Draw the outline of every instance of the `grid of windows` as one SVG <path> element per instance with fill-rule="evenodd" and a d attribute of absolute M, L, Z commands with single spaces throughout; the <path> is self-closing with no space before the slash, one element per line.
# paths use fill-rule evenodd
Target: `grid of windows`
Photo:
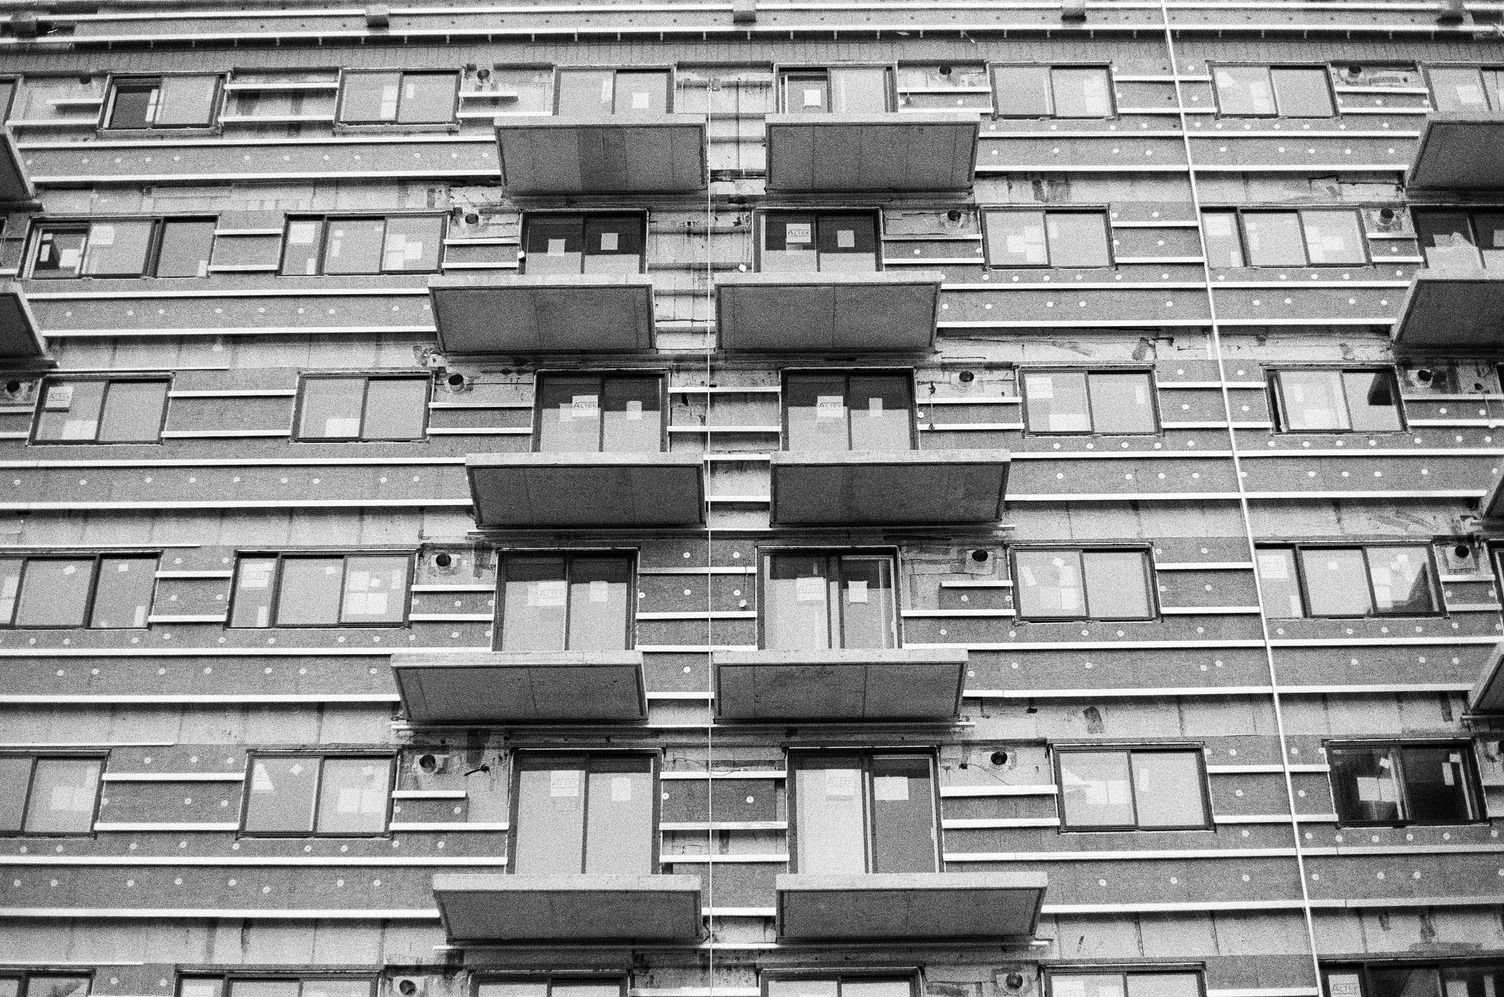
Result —
<path fill-rule="evenodd" d="M 32 443 L 159 443 L 165 420 L 170 380 L 166 378 L 69 378 L 47 380 L 41 389 Z"/>
<path fill-rule="evenodd" d="M 459 74 L 452 72 L 347 71 L 342 76 L 338 120 L 346 124 L 442 124 L 454 120 L 458 105 Z"/>
<path fill-rule="evenodd" d="M 524 227 L 522 269 L 529 274 L 635 274 L 643 272 L 646 219 L 642 214 L 571 214 L 543 213 L 526 215 Z"/>
<path fill-rule="evenodd" d="M 1392 369 L 1286 369 L 1269 372 L 1269 382 L 1278 428 L 1286 432 L 1375 432 L 1400 431 L 1404 429 L 1397 383 Z"/>
<path fill-rule="evenodd" d="M 1049 118 L 1072 119 L 1106 118 L 1114 115 L 1110 68 L 1101 66 L 996 65 L 991 68 L 991 75 L 995 116 L 1002 118 Z"/>
<path fill-rule="evenodd" d="M 214 123 L 219 102 L 222 77 L 218 75 L 185 74 L 158 76 L 118 77 L 112 81 L 106 104 L 105 127 L 109 129 L 166 129 L 210 126 Z"/>
<path fill-rule="evenodd" d="M 27 834 L 50 835 L 86 834 L 92 831 L 98 804 L 103 758 L 94 757 L 0 755 L 0 834 Z M 0 988 L 5 978 L 0 976 Z"/>
<path fill-rule="evenodd" d="M 1148 371 L 1117 371 L 1043 370 L 1027 369 L 1022 376 L 1025 422 L 1028 432 L 1036 434 L 1069 434 L 1092 433 L 1104 435 L 1150 434 L 1158 431 L 1153 375 Z"/>
<path fill-rule="evenodd" d="M 1149 551 L 1131 549 L 1016 548 L 1011 556 L 1017 617 L 1028 620 L 1101 619 L 1149 619 L 1154 617 L 1153 572 Z"/>
<path fill-rule="evenodd" d="M 657 870 L 656 765 L 652 756 L 628 754 L 575 755 L 559 753 L 522 753 L 516 756 L 514 790 L 515 809 L 509 872 L 529 875 L 580 874 L 646 875 Z"/>
<path fill-rule="evenodd" d="M 792 866 L 797 872 L 817 874 L 936 872 L 940 848 L 932 756 L 914 753 L 794 753 L 790 754 L 789 774 L 792 803 L 790 829 Z"/>
<path fill-rule="evenodd" d="M 303 754 L 258 754 L 251 757 L 241 828 L 248 835 L 376 835 L 386 831 L 393 763 L 391 756 L 361 757 L 326 756 Z"/>
<path fill-rule="evenodd" d="M 303 440 L 397 441 L 423 439 L 425 430 L 430 381 L 427 377 L 350 376 L 312 376 L 303 378 L 300 391 L 297 439 Z"/>
<path fill-rule="evenodd" d="M 1306 209 L 1295 211 L 1265 210 L 1218 210 L 1203 212 L 1203 228 L 1209 267 L 1246 267 L 1360 266 L 1367 263 L 1366 239 L 1361 218 L 1356 211 L 1341 209 Z"/>
<path fill-rule="evenodd" d="M 1330 74 L 1326 67 L 1223 65 L 1214 67 L 1213 79 L 1218 108 L 1221 115 L 1302 118 L 1322 118 L 1335 116 Z"/>
<path fill-rule="evenodd" d="M 205 277 L 208 273 L 217 223 L 213 218 L 173 217 L 158 219 L 119 219 L 41 223 L 35 230 L 28 258 L 30 278 L 42 280 L 84 277 L 107 278 L 155 277 L 160 278 Z"/>
<path fill-rule="evenodd" d="M 444 215 L 397 215 L 389 217 L 334 217 L 323 219 L 289 219 L 286 228 L 280 272 L 284 275 L 358 275 L 411 272 L 433 272 L 439 270 L 439 256 L 444 227 Z"/>
<path fill-rule="evenodd" d="M 899 642 L 895 583 L 895 560 L 892 554 L 784 551 L 764 555 L 760 618 L 762 646 L 768 649 L 849 648 L 896 648 Z"/>
<path fill-rule="evenodd" d="M 843 66 L 826 68 L 788 68 L 780 71 L 778 80 L 781 109 L 786 113 L 802 114 L 823 113 L 852 114 L 884 113 L 894 110 L 896 98 L 891 68 L 884 66 Z"/>
<path fill-rule="evenodd" d="M 1326 746 L 1336 812 L 1342 825 L 1460 824 L 1483 820 L 1480 791 L 1470 743 L 1386 743 L 1362 742 L 1349 744 L 1331 743 Z"/>
<path fill-rule="evenodd" d="M 158 553 L 6 557 L 0 558 L 0 625 L 21 628 L 53 628 L 134 629 L 147 627 L 159 557 Z"/>
<path fill-rule="evenodd" d="M 632 646 L 633 599 L 628 598 L 632 590 L 632 558 L 608 553 L 581 552 L 549 554 L 510 554 L 502 560 L 499 573 L 497 648 L 508 651 L 561 651 L 622 650 Z"/>
<path fill-rule="evenodd" d="M 1076 747 L 1055 749 L 1062 826 L 1069 830 L 1151 830 L 1194 829 L 1210 827 L 1210 808 L 1202 750 L 1182 748 L 1116 748 Z"/>
<path fill-rule="evenodd" d="M 914 445 L 912 375 L 875 372 L 787 373 L 783 389 L 785 449 L 789 451 L 872 451 L 909 449 Z"/>
<path fill-rule="evenodd" d="M 861 212 L 771 212 L 758 215 L 761 237 L 759 243 L 759 269 L 763 272 L 870 272 L 881 268 L 877 220 L 873 214 Z"/>
<path fill-rule="evenodd" d="M 1016 267 L 1101 268 L 1112 265 L 1108 224 L 1105 212 L 1093 210 L 1044 211 L 1008 208 L 983 210 L 987 262 L 993 268 Z"/>
<path fill-rule="evenodd" d="M 1435 615 L 1442 610 L 1438 579 L 1430 548 L 1423 545 L 1323 546 L 1260 547 L 1256 553 L 1266 612 L 1273 618 L 1395 616 Z"/>
<path fill-rule="evenodd" d="M 230 621 L 230 627 L 302 627 L 368 624 L 393 626 L 406 620 L 408 585 L 412 558 L 406 555 L 309 554 L 289 555 L 241 554 L 237 564 Z"/>

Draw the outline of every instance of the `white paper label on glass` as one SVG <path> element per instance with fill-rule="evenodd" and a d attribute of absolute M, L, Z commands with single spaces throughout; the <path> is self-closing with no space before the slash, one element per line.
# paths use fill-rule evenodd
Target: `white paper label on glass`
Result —
<path fill-rule="evenodd" d="M 547 241 L 548 246 L 547 251 L 547 255 L 554 256 L 560 256 L 565 255 L 567 240 L 550 238 Z"/>
<path fill-rule="evenodd" d="M 854 248 L 856 243 L 854 230 L 846 229 L 837 229 L 837 244 L 838 248 L 847 249 Z"/>
<path fill-rule="evenodd" d="M 806 108 L 818 108 L 823 106 L 823 90 L 818 88 L 805 88 L 803 91 L 803 106 Z"/>
<path fill-rule="evenodd" d="M 825 774 L 825 794 L 828 799 L 849 799 L 856 796 L 858 771 L 848 769 L 826 769 Z"/>
<path fill-rule="evenodd" d="M 824 602 L 826 593 L 825 579 L 821 577 L 802 577 L 795 579 L 795 596 L 796 602 Z"/>
<path fill-rule="evenodd" d="M 618 244 L 619 234 L 615 232 L 602 232 L 600 239 L 600 250 L 604 252 L 613 252 L 618 250 Z"/>
<path fill-rule="evenodd" d="M 817 396 L 816 415 L 817 419 L 839 419 L 845 416 L 844 396 Z"/>
<path fill-rule="evenodd" d="M 318 222 L 294 222 L 289 225 L 287 240 L 290 245 L 306 245 L 311 244 L 316 240 L 318 228 Z"/>
<path fill-rule="evenodd" d="M 550 796 L 555 798 L 568 797 L 578 797 L 580 793 L 580 771 L 575 769 L 550 770 Z"/>
<path fill-rule="evenodd" d="M 868 586 L 866 580 L 853 580 L 848 582 L 847 588 L 848 598 L 848 602 L 852 604 L 863 604 L 868 603 Z"/>
<path fill-rule="evenodd" d="M 1361 993 L 1361 985 L 1357 974 L 1342 974 L 1332 973 L 1327 976 L 1327 997 L 1358 997 Z"/>
<path fill-rule="evenodd" d="M 808 244 L 812 242 L 812 225 L 808 223 L 790 223 L 785 225 L 785 244 Z"/>
<path fill-rule="evenodd" d="M 47 391 L 45 404 L 44 408 L 48 410 L 67 410 L 71 405 L 75 386 L 68 384 L 50 386 Z"/>
<path fill-rule="evenodd" d="M 632 95 L 632 108 L 635 110 L 646 110 L 650 108 L 650 94 L 646 92 L 634 92 Z"/>
<path fill-rule="evenodd" d="M 643 416 L 643 404 L 641 400 L 627 400 L 625 408 L 625 416 L 627 420 L 634 421 L 640 421 Z"/>
<path fill-rule="evenodd" d="M 611 777 L 610 784 L 611 801 L 616 802 L 629 802 L 632 798 L 632 777 L 627 775 L 620 775 Z"/>
<path fill-rule="evenodd" d="M 528 595 L 528 604 L 535 607 L 546 608 L 553 608 L 562 607 L 566 604 L 567 592 L 567 583 L 563 580 L 543 580 L 529 584 Z"/>
<path fill-rule="evenodd" d="M 909 797 L 909 779 L 904 776 L 874 776 L 873 783 L 873 796 L 876 801 L 907 801 Z"/>
<path fill-rule="evenodd" d="M 1026 391 L 1030 399 L 1039 400 L 1049 400 L 1054 398 L 1053 381 L 1052 377 L 1041 375 L 1028 375 L 1025 380 Z"/>
<path fill-rule="evenodd" d="M 879 396 L 869 397 L 868 404 L 868 415 L 872 418 L 881 418 L 884 414 L 884 404 L 883 399 Z"/>
<path fill-rule="evenodd" d="M 591 580 L 588 585 L 588 601 L 591 603 L 604 603 L 608 601 L 609 597 L 609 582 L 602 580 Z"/>
<path fill-rule="evenodd" d="M 97 224 L 91 227 L 88 237 L 90 243 L 97 247 L 112 246 L 115 242 L 116 231 L 114 225 Z"/>
<path fill-rule="evenodd" d="M 571 416 L 578 418 L 592 418 L 598 415 L 599 409 L 599 395 L 576 395 L 572 397 L 570 406 Z"/>

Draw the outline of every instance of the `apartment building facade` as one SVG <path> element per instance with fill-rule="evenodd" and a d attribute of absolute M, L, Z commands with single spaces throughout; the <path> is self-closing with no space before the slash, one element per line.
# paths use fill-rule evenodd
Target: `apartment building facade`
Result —
<path fill-rule="evenodd" d="M 1504 4 L 1456 0 L 578 3 L 243 4 L 42 0 L 0 7 L 0 997 L 1498 997 L 1504 988 L 1504 676 L 1500 670 L 1504 278 Z"/>

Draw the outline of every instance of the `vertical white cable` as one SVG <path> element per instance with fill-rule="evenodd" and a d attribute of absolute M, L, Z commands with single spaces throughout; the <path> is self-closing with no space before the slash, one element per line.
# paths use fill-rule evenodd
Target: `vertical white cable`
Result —
<path fill-rule="evenodd" d="M 707 690 L 706 747 L 707 801 L 706 906 L 713 911 L 715 865 L 713 861 L 715 842 L 714 819 L 714 753 L 713 738 L 715 693 L 714 670 L 714 559 L 712 550 L 711 461 L 702 459 L 706 551 L 705 560 L 706 606 Z M 710 179 L 709 149 L 711 138 L 711 91 L 707 83 L 705 117 L 706 141 L 705 146 L 706 168 L 705 227 L 704 233 L 706 313 L 704 324 L 704 379 L 706 390 L 704 449 L 706 458 L 711 455 L 713 437 L 710 431 L 713 394 L 711 390 L 712 332 L 718 337 L 719 331 L 715 326 L 715 299 L 713 279 L 712 248 L 713 209 Z M 712 913 L 707 919 L 707 975 L 708 993 L 713 997 L 715 988 L 713 935 L 714 917 Z"/>

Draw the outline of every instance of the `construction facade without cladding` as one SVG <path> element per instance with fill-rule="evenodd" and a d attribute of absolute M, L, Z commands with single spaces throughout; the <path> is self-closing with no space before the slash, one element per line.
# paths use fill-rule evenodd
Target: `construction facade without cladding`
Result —
<path fill-rule="evenodd" d="M 0 9 L 0 997 L 1504 997 L 1504 667 L 1500 667 L 1504 278 L 1504 4 L 1452 0 L 833 3 L 245 4 L 41 0 Z"/>

